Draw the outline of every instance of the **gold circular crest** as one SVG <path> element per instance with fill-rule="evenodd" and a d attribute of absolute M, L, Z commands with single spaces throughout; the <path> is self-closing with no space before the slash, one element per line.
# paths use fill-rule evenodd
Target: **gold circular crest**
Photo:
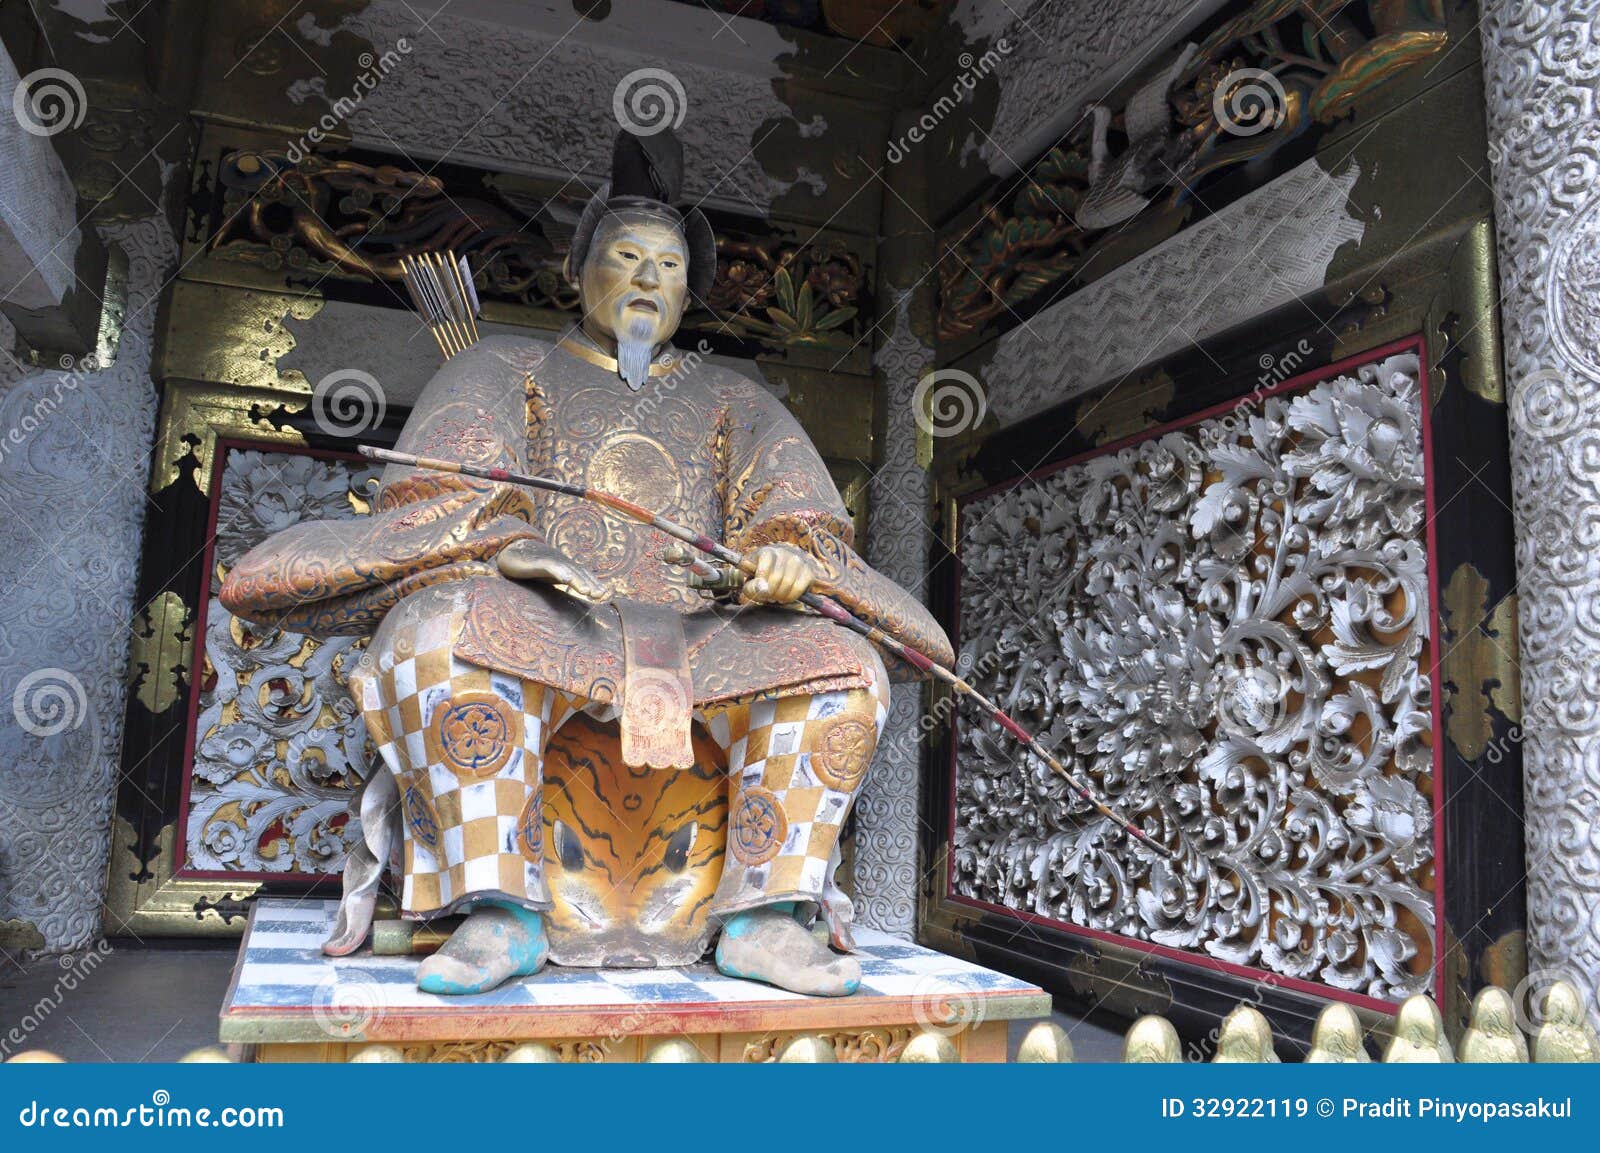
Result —
<path fill-rule="evenodd" d="M 778 855 L 788 831 L 788 822 L 778 798 L 771 790 L 752 785 L 743 790 L 736 802 L 731 824 L 730 846 L 737 860 L 747 865 L 760 865 Z"/>
<path fill-rule="evenodd" d="M 534 864 L 542 864 L 544 859 L 542 794 L 538 789 L 530 790 L 530 795 L 518 820 L 517 842 L 523 857 Z"/>
<path fill-rule="evenodd" d="M 811 764 L 819 780 L 832 789 L 843 792 L 853 791 L 860 783 L 869 765 L 875 741 L 874 727 L 866 721 L 849 717 L 840 717 L 828 722 L 811 758 Z"/>
<path fill-rule="evenodd" d="M 459 692 L 437 709 L 427 729 L 426 740 L 430 759 L 442 764 L 458 776 L 476 780 L 492 776 L 505 766 L 523 743 L 523 715 L 494 693 L 485 691 Z"/>

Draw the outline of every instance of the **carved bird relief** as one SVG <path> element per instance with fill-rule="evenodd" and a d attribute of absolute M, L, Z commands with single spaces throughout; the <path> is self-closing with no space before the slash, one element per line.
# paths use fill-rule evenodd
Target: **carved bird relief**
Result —
<path fill-rule="evenodd" d="M 1107 229 L 1134 217 L 1151 202 L 1149 194 L 1184 174 L 1193 158 L 1184 147 L 1180 134 L 1175 131 L 1169 93 L 1198 50 L 1191 42 L 1173 63 L 1131 96 L 1123 112 L 1123 124 L 1130 143 L 1115 159 L 1110 156 L 1107 138 L 1114 113 L 1104 104 L 1090 105 L 1093 127 L 1089 173 L 1090 185 L 1074 214 L 1077 225 L 1084 230 Z"/>

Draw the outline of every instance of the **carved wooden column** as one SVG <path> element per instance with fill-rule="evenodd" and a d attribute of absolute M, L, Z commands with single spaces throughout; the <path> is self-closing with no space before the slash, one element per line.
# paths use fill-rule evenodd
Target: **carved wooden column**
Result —
<path fill-rule="evenodd" d="M 1485 0 L 1482 24 L 1490 153 L 1496 201 L 1517 545 L 1525 773 L 1529 967 L 1535 982 L 1566 976 L 1586 991 L 1590 1019 L 1600 1022 L 1600 916 L 1600 688 L 1600 402 L 1600 296 L 1594 288 L 1600 263 L 1600 131 L 1593 114 L 1600 97 L 1600 0 Z"/>
<path fill-rule="evenodd" d="M 882 452 L 870 485 L 870 526 L 867 548 L 870 563 L 921 600 L 927 597 L 929 543 L 934 537 L 930 476 L 917 458 L 917 426 L 912 412 L 918 380 L 935 365 L 931 343 L 932 283 L 925 273 L 931 262 L 932 237 L 905 198 L 923 199 L 917 183 L 926 175 L 920 156 L 912 156 L 903 163 L 886 165 L 882 176 L 895 193 L 886 197 L 879 257 L 879 297 L 885 304 L 873 362 L 881 374 Z M 915 932 L 917 891 L 920 883 L 918 806 L 921 766 L 925 747 L 924 692 L 917 682 L 894 686 L 889 716 L 869 775 L 856 805 L 858 823 L 855 868 L 857 918 L 869 926 L 909 938 Z M 895 126 L 900 131 L 911 118 L 903 113 Z"/>

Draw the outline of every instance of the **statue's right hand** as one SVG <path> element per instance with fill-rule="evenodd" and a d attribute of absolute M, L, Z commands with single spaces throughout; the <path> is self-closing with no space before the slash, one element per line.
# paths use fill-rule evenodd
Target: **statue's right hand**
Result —
<path fill-rule="evenodd" d="M 534 540 L 520 540 L 509 545 L 498 554 L 497 561 L 500 572 L 511 579 L 533 581 L 566 586 L 578 595 L 590 600 L 605 601 L 609 594 L 608 589 L 581 565 L 552 554 L 548 547 Z"/>

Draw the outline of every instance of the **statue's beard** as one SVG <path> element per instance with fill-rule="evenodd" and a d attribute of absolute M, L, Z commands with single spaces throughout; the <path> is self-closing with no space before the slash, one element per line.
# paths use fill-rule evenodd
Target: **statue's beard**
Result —
<path fill-rule="evenodd" d="M 619 374 L 634 391 L 640 390 L 648 379 L 650 365 L 653 357 L 655 322 L 648 317 L 636 316 L 628 319 L 626 331 L 617 334 L 617 357 Z"/>

